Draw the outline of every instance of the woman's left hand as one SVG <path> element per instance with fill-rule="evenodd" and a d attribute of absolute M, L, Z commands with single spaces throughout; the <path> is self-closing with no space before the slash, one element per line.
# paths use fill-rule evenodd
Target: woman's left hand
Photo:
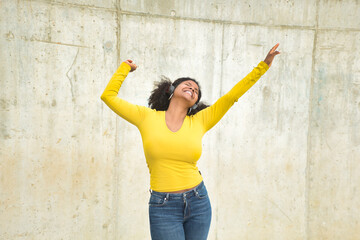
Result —
<path fill-rule="evenodd" d="M 281 54 L 279 53 L 281 52 L 277 51 L 276 50 L 279 45 L 279 43 L 277 43 L 269 52 L 264 61 L 270 68 L 271 65 L 273 60 L 276 55 Z"/>

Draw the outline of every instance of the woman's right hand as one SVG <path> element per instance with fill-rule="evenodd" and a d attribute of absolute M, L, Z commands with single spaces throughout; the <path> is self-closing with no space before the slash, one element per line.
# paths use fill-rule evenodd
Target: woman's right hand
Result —
<path fill-rule="evenodd" d="M 124 62 L 128 64 L 131 68 L 130 72 L 132 72 L 136 70 L 137 66 L 134 62 L 133 64 L 133 61 L 129 59 L 125 61 Z"/>

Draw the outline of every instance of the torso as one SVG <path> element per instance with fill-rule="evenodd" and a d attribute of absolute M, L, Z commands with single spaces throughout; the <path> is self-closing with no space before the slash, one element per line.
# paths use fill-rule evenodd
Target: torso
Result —
<path fill-rule="evenodd" d="M 191 116 L 187 116 L 183 121 L 181 125 L 176 127 L 180 129 L 170 128 L 167 125 L 165 117 L 165 111 L 155 111 L 148 115 L 139 127 L 143 142 L 144 152 L 150 175 L 150 185 L 153 190 L 159 192 L 164 192 L 181 193 L 191 190 L 196 183 L 200 183 L 202 179 L 196 164 L 201 155 L 202 145 L 202 138 L 205 132 L 201 121 L 195 119 Z"/>

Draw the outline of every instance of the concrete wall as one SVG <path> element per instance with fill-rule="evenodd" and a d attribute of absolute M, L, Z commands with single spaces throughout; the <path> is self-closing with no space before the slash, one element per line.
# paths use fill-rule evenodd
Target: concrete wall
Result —
<path fill-rule="evenodd" d="M 158 1 L 142 0 L 1 0 L 0 5 L 0 105 L 0 239 L 150 239 L 148 218 L 149 176 L 143 153 L 140 135 L 135 127 L 118 117 L 100 101 L 100 96 L 108 81 L 120 62 L 129 58 L 135 60 L 139 67 L 125 82 L 120 92 L 122 97 L 134 103 L 145 105 L 154 82 L 163 74 L 171 78 L 190 76 L 197 78 L 202 84 L 205 102 L 212 103 L 229 89 L 264 58 L 270 48 L 279 41 L 282 54 L 276 58 L 271 68 L 255 86 L 241 98 L 215 128 L 205 135 L 203 142 L 203 154 L 198 164 L 207 185 L 213 208 L 213 216 L 209 239 L 257 239 L 356 240 L 360 235 L 360 26 L 360 2 L 355 0 L 260 1 L 212 0 L 205 1 L 185 0 Z"/>

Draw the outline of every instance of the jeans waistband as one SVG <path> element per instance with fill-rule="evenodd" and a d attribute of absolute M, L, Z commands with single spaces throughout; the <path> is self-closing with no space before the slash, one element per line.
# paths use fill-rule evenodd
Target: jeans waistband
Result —
<path fill-rule="evenodd" d="M 172 193 L 160 192 L 154 191 L 150 189 L 149 188 L 150 193 L 156 195 L 160 197 L 166 197 L 167 199 L 172 198 L 174 199 L 179 198 L 179 199 L 184 197 L 185 196 L 189 196 L 189 197 L 193 196 L 198 195 L 198 192 L 204 187 L 204 183 L 203 180 L 200 184 L 193 189 L 185 192 L 183 193 Z"/>

